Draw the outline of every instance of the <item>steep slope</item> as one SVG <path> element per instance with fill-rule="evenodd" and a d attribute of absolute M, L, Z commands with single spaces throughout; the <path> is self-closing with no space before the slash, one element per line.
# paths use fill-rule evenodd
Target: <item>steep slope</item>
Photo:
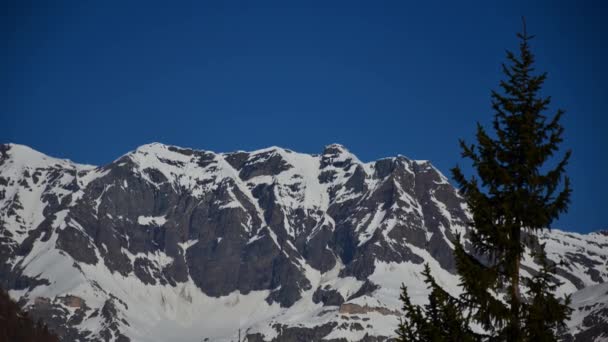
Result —
<path fill-rule="evenodd" d="M 604 341 L 608 340 L 608 283 L 604 283 L 598 285 L 592 286 L 579 291 L 573 294 L 574 312 L 571 321 L 572 333 L 576 338 L 576 340 L 585 341 Z"/>
<path fill-rule="evenodd" d="M 398 289 L 404 281 L 417 302 L 424 302 L 427 291 L 419 275 L 425 262 L 429 263 L 440 284 L 453 294 L 458 293 L 451 243 L 454 231 L 464 232 L 468 213 L 462 200 L 444 176 L 427 161 L 414 161 L 402 156 L 364 163 L 341 145 L 328 145 L 320 155 L 303 154 L 276 147 L 250 152 L 216 153 L 156 144 L 145 145 L 105 166 L 93 167 L 47 157 L 22 145 L 0 145 L 0 285 L 38 317 L 42 318 L 68 340 L 141 341 L 199 341 L 205 338 L 213 341 L 232 340 L 240 330 L 252 340 L 339 339 L 371 341 L 391 337 L 399 316 Z M 607 282 L 608 236 L 600 234 L 580 235 L 556 231 L 538 237 L 547 243 L 551 258 L 560 264 L 557 280 L 562 282 L 558 292 L 570 293 Z M 579 334 L 597 327 L 579 316 L 571 322 L 571 330 Z M 581 315 L 603 317 L 597 310 L 580 310 Z M 529 273 L 536 268 L 533 260 L 524 260 Z"/>

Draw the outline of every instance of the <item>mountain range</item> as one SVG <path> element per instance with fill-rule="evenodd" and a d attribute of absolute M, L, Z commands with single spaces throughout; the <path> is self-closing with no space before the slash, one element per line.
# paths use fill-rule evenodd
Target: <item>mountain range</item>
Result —
<path fill-rule="evenodd" d="M 428 263 L 439 284 L 454 296 L 460 291 L 452 253 L 456 233 L 466 237 L 470 217 L 464 200 L 446 177 L 429 162 L 398 156 L 364 163 L 340 144 L 327 145 L 320 154 L 308 155 L 277 147 L 248 152 L 217 153 L 154 143 L 144 145 L 101 167 L 52 158 L 20 144 L 0 144 L 0 286 L 36 319 L 41 318 L 66 341 L 233 341 L 240 337 L 249 341 L 385 341 L 393 339 L 400 315 L 399 287 L 405 283 L 414 303 L 425 303 L 428 291 L 420 273 Z M 573 313 L 566 331 L 559 332 L 564 341 L 608 341 L 608 231 L 581 234 L 552 229 L 538 233 L 535 238 L 546 245 L 549 258 L 557 264 L 558 295 L 572 294 Z M 524 274 L 532 275 L 539 267 L 528 254 L 521 263 Z"/>

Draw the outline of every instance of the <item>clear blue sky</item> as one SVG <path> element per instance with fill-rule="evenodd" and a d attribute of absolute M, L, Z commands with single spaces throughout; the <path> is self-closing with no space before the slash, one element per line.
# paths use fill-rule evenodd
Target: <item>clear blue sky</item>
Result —
<path fill-rule="evenodd" d="M 365 161 L 400 154 L 417 159 L 429 159 L 445 173 L 460 160 L 457 140 L 462 137 L 472 142 L 476 120 L 487 126 L 492 118 L 489 95 L 501 78 L 500 68 L 506 48 L 516 49 L 521 15 L 527 16 L 529 31 L 537 35 L 533 45 L 540 69 L 549 72 L 544 94 L 553 96 L 554 106 L 566 109 L 564 147 L 574 150 L 569 170 L 575 187 L 571 209 L 553 226 L 583 232 L 607 227 L 608 191 L 607 169 L 608 81 L 607 7 L 603 1 L 487 1 L 472 2 L 400 1 L 276 1 L 208 1 L 182 2 L 80 1 L 3 2 L 1 6 L 0 105 L 0 141 L 26 144 L 45 153 L 85 163 L 105 164 L 139 145 L 153 141 L 215 151 L 250 150 L 273 145 L 316 154 L 327 144 L 339 141 Z"/>

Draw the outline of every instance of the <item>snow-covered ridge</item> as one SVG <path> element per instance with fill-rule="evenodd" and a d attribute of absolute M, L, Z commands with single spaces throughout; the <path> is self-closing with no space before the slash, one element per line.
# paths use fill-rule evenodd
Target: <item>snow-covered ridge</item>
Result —
<path fill-rule="evenodd" d="M 426 301 L 427 290 L 420 275 L 424 262 L 429 264 L 439 283 L 453 295 L 459 292 L 451 254 L 453 231 L 465 231 L 468 214 L 463 201 L 444 175 L 426 161 L 415 161 L 399 156 L 364 163 L 340 144 L 327 145 L 320 154 L 311 155 L 274 147 L 247 152 L 218 153 L 153 143 L 139 147 L 107 165 L 95 167 L 52 158 L 20 145 L 0 145 L 0 271 L 12 295 L 72 340 L 135 341 L 158 341 L 178 338 L 184 341 L 234 341 L 239 331 L 260 342 L 279 337 L 358 341 L 372 335 L 381 339 L 393 336 L 400 309 L 398 294 L 401 283 L 405 283 L 417 304 Z M 560 293 L 574 293 L 578 313 L 569 324 L 573 332 L 583 334 L 593 329 L 584 324 L 585 317 L 602 313 L 588 303 L 603 298 L 599 295 L 586 295 L 584 290 L 607 282 L 608 234 L 578 234 L 554 230 L 540 235 L 552 260 L 565 262 L 556 278 L 561 282 Z M 536 267 L 531 259 L 523 262 L 530 270 Z"/>

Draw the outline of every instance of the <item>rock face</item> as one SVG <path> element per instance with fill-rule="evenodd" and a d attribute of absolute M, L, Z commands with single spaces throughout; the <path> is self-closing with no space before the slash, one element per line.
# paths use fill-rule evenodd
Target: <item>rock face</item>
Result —
<path fill-rule="evenodd" d="M 467 210 L 461 197 L 438 170 L 427 161 L 414 161 L 402 156 L 363 163 L 341 145 L 328 145 L 320 155 L 302 154 L 276 147 L 250 152 L 216 153 L 156 144 L 145 145 L 105 166 L 94 167 L 48 157 L 21 145 L 0 145 L 0 285 L 32 313 L 42 318 L 67 340 L 96 341 L 158 341 L 179 339 L 185 341 L 226 341 L 236 338 L 239 332 L 255 341 L 327 340 L 380 341 L 393 338 L 400 306 L 398 295 L 401 283 L 405 283 L 417 302 L 424 302 L 427 291 L 419 275 L 424 263 L 429 263 L 440 284 L 453 294 L 458 293 L 451 243 L 455 232 L 466 232 Z M 570 323 L 571 335 L 564 338 L 583 340 L 604 336 L 608 314 L 606 294 L 595 294 L 592 300 L 581 294 L 608 282 L 608 235 L 600 233 L 583 235 L 553 230 L 539 235 L 554 262 L 562 261 L 557 278 L 561 295 L 573 293 L 577 314 Z M 537 267 L 531 259 L 522 263 L 530 273 Z"/>

